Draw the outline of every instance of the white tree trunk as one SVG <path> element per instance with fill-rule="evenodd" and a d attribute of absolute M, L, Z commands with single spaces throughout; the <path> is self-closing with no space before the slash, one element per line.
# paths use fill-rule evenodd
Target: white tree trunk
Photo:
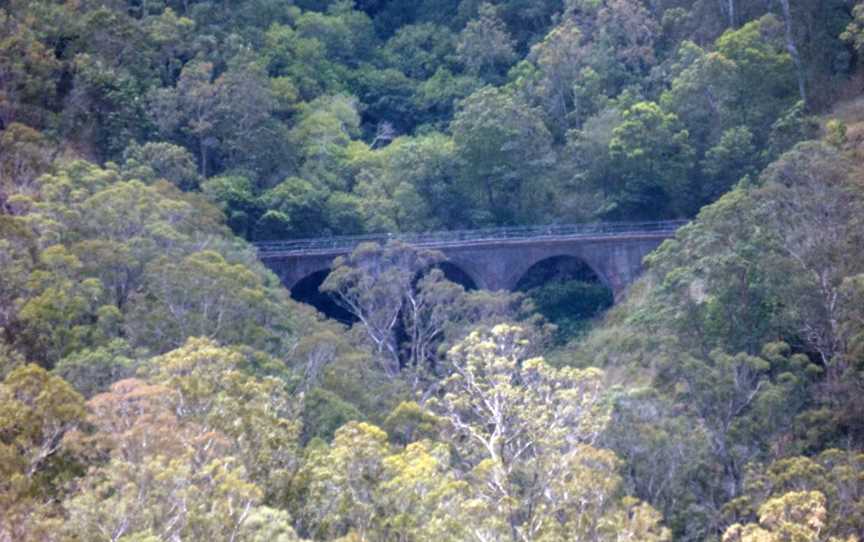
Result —
<path fill-rule="evenodd" d="M 733 28 L 737 28 L 736 13 L 735 0 L 720 0 L 720 7 L 721 9 L 727 17 L 727 21 L 728 27 Z"/>
<path fill-rule="evenodd" d="M 799 52 L 795 43 L 792 28 L 790 0 L 780 0 L 785 26 L 785 31 L 786 47 L 796 67 L 799 91 L 800 98 L 806 108 L 808 104 L 804 71 Z"/>

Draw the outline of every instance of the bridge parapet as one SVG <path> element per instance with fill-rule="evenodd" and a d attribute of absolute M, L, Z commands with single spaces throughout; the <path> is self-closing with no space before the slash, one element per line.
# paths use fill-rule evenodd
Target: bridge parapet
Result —
<path fill-rule="evenodd" d="M 259 242 L 255 243 L 260 257 L 264 260 L 289 256 L 340 253 L 347 253 L 362 242 L 385 243 L 392 240 L 397 240 L 413 246 L 428 248 L 439 248 L 491 243 L 498 241 L 536 240 L 541 241 L 556 239 L 566 240 L 574 239 L 630 237 L 637 236 L 670 237 L 688 221 L 682 220 L 643 222 L 614 222 L 565 225 L 528 226 L 416 233 L 376 234 Z"/>

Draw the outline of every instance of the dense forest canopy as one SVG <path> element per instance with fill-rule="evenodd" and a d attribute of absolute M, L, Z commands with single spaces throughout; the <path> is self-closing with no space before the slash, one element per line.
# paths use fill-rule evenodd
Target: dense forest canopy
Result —
<path fill-rule="evenodd" d="M 843 0 L 0 0 L 0 541 L 342 541 L 514 541 L 859 542 L 864 527 L 864 3 Z M 337 318 L 297 301 L 258 259 L 253 241 L 351 234 L 673 218 L 691 221 L 645 260 L 644 276 L 617 302 L 583 261 L 557 257 L 531 269 L 513 292 L 479 290 L 439 253 L 399 243 L 362 244 L 293 293 Z"/>

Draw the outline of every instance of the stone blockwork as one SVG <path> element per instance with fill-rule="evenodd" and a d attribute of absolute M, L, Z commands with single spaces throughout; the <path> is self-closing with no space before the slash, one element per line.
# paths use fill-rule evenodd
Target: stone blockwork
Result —
<path fill-rule="evenodd" d="M 650 233 L 624 236 L 569 239 L 527 239 L 495 240 L 483 242 L 454 243 L 447 246 L 435 247 L 446 255 L 450 263 L 464 271 L 479 288 L 491 290 L 512 290 L 532 266 L 546 259 L 561 256 L 574 257 L 586 263 L 614 293 L 616 300 L 622 296 L 628 287 L 641 273 L 643 258 L 672 234 Z M 280 278 L 287 288 L 291 288 L 305 277 L 329 268 L 334 258 L 344 253 L 344 250 L 312 254 L 290 254 L 264 257 L 264 261 Z"/>

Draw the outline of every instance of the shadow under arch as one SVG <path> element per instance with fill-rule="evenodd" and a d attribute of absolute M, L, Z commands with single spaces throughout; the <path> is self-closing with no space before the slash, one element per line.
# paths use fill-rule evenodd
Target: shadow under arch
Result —
<path fill-rule="evenodd" d="M 443 273 L 445 278 L 451 282 L 461 285 L 466 291 L 477 290 L 478 286 L 476 282 L 468 272 L 458 265 L 448 260 L 444 260 L 430 267 L 419 272 L 416 279 L 418 279 L 433 269 L 440 269 Z"/>
<path fill-rule="evenodd" d="M 320 291 L 320 287 L 326 279 L 331 270 L 327 268 L 309 274 L 294 284 L 290 291 L 291 297 L 296 301 L 311 305 L 327 317 L 348 325 L 355 323 L 358 319 L 335 301 L 331 295 Z"/>
<path fill-rule="evenodd" d="M 563 254 L 543 258 L 531 265 L 522 275 L 513 287 L 513 291 L 526 291 L 553 282 L 559 282 L 577 280 L 582 282 L 599 284 L 612 291 L 611 286 L 603 275 L 597 271 L 584 260 L 576 256 Z"/>
<path fill-rule="evenodd" d="M 332 269 L 324 268 L 307 275 L 295 283 L 290 289 L 290 296 L 296 301 L 310 305 L 327 317 L 348 325 L 352 325 L 358 321 L 356 317 L 336 302 L 332 295 L 320 291 L 320 288 Z M 472 277 L 458 265 L 445 260 L 433 266 L 418 273 L 414 280 L 418 280 L 433 268 L 441 269 L 446 279 L 450 281 L 461 285 L 466 291 L 477 290 L 478 286 Z"/>
<path fill-rule="evenodd" d="M 567 255 L 558 255 L 541 259 L 530 267 L 517 282 L 514 291 L 523 292 L 534 301 L 538 312 L 558 327 L 556 342 L 563 343 L 580 336 L 589 328 L 591 322 L 614 304 L 614 292 L 604 277 L 583 260 L 575 256 Z"/>

